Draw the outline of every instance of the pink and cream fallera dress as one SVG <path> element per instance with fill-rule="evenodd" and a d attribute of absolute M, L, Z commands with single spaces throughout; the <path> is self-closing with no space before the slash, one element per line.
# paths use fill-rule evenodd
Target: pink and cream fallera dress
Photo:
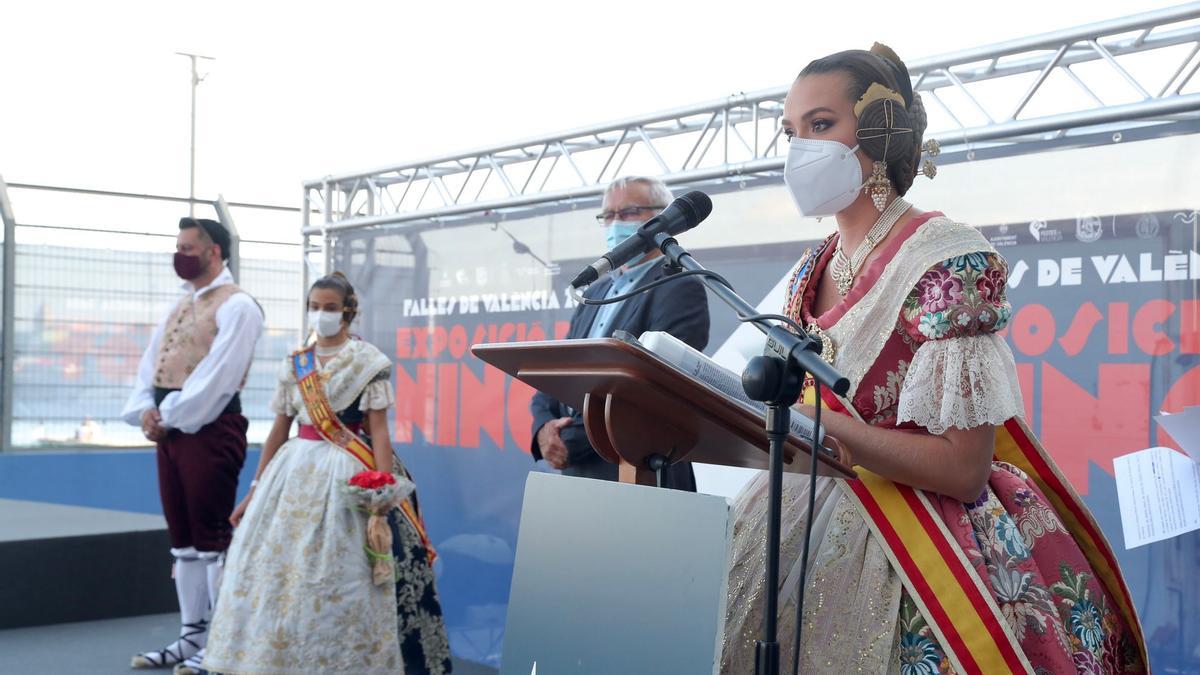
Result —
<path fill-rule="evenodd" d="M 978 231 L 933 211 L 910 219 L 863 271 L 847 295 L 825 314 L 813 316 L 817 287 L 836 247 L 837 234 L 803 255 L 791 278 L 785 312 L 800 324 L 816 328 L 831 343 L 834 365 L 852 381 L 845 402 L 856 416 L 874 426 L 927 435 L 991 424 L 1004 432 L 1024 414 L 1012 353 L 998 333 L 1007 324 L 1012 310 L 1005 296 L 1007 264 Z M 1086 540 L 1077 538 L 1033 479 L 1014 464 L 994 460 L 987 489 L 972 503 L 922 492 L 957 558 L 972 577 L 1010 645 L 1012 670 L 1037 673 L 1125 673 L 1145 671 L 1141 634 L 1128 600 L 1119 572 L 1099 578 L 1081 548 L 1099 536 L 1098 548 L 1111 553 L 1096 527 Z M 926 675 L 974 670 L 963 657 L 950 655 L 914 597 L 896 563 L 846 482 L 819 478 L 805 610 L 800 673 L 894 673 Z M 738 496 L 721 673 L 743 673 L 753 667 L 755 643 L 761 631 L 767 482 L 765 473 L 755 478 Z M 808 476 L 787 475 L 784 488 L 779 630 L 782 663 L 790 673 L 799 570 L 808 499 Z"/>

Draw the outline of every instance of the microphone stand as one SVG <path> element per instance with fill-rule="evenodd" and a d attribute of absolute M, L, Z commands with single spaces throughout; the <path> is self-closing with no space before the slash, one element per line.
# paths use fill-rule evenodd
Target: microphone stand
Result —
<path fill-rule="evenodd" d="M 764 622 L 762 638 L 756 644 L 755 675 L 778 675 L 780 671 L 778 632 L 778 592 L 784 443 L 790 429 L 790 411 L 802 392 L 806 373 L 841 395 L 849 389 L 849 381 L 820 357 L 821 343 L 804 333 L 797 334 L 782 326 L 770 324 L 767 319 L 747 319 L 767 336 L 764 353 L 751 359 L 743 373 L 743 387 L 750 398 L 767 404 L 765 423 L 769 441 L 768 535 L 766 545 L 766 576 L 764 590 Z M 693 271 L 706 270 L 668 233 L 658 233 L 653 242 L 675 267 Z M 701 275 L 703 283 L 742 318 L 756 316 L 759 312 L 730 288 L 707 276 Z M 819 429 L 814 429 L 811 451 L 814 455 L 820 450 Z"/>

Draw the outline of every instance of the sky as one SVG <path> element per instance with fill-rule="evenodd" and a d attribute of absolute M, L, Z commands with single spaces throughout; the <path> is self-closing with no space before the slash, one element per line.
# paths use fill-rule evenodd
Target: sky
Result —
<path fill-rule="evenodd" d="M 3 34 L 0 40 L 0 174 L 6 181 L 185 196 L 188 189 L 190 65 L 178 50 L 216 57 L 202 63 L 198 99 L 196 196 L 299 206 L 301 181 L 336 173 L 388 165 L 786 84 L 808 60 L 834 51 L 885 42 L 908 60 L 1122 16 L 1134 10 L 1133 3 L 1110 0 L 1010 0 L 1006 3 L 936 0 L 921 2 L 766 2 L 708 3 L 611 0 L 601 3 L 523 1 L 393 2 L 341 1 L 72 2 L 0 0 Z M 53 220 L 55 197 L 22 193 L 20 221 Z M 1143 11 L 1179 3 L 1142 0 L 1135 9 Z M 270 227 L 289 228 L 288 218 L 274 218 Z"/>

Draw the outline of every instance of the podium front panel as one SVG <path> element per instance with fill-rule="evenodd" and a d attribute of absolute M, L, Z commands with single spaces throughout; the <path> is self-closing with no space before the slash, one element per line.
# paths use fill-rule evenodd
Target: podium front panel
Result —
<path fill-rule="evenodd" d="M 506 624 L 501 673 L 505 675 L 617 674 L 693 675 L 716 672 L 725 610 L 728 555 L 732 533 L 729 501 L 722 497 L 533 472 L 527 482 Z"/>

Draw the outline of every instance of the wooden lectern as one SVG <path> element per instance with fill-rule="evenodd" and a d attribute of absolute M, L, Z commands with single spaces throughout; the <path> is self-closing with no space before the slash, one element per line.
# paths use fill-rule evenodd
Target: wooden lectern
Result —
<path fill-rule="evenodd" d="M 672 463 L 683 460 L 713 464 L 762 469 L 768 469 L 767 436 L 762 413 L 663 360 L 639 345 L 613 338 L 486 344 L 472 346 L 472 353 L 485 362 L 581 411 L 588 436 L 597 452 L 608 461 L 619 464 L 621 482 L 655 485 L 655 474 L 647 463 L 652 455 L 666 455 Z M 855 477 L 848 450 L 828 434 L 824 440 L 825 449 L 818 452 L 819 475 L 847 478 Z M 792 434 L 785 445 L 785 472 L 808 473 L 811 461 L 808 442 Z"/>

